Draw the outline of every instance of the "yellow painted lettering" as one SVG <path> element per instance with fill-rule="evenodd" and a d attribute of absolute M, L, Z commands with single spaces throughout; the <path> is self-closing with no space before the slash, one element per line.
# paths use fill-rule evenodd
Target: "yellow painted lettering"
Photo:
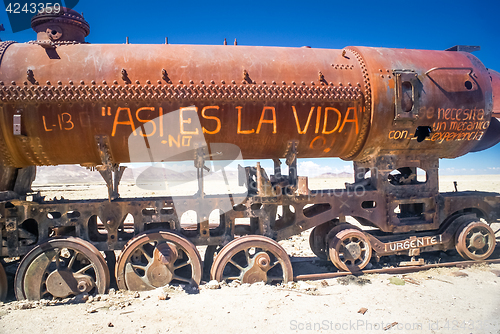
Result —
<path fill-rule="evenodd" d="M 182 139 L 182 146 L 187 147 L 191 146 L 190 145 L 190 141 L 192 137 L 193 136 L 183 136 Z"/>
<path fill-rule="evenodd" d="M 133 121 L 132 116 L 130 109 L 131 108 L 122 108 L 118 107 L 117 110 L 113 124 L 113 128 L 111 136 L 115 136 L 116 132 L 117 125 L 130 125 L 130 126 L 135 137 L 136 135 L 135 126 Z M 121 111 L 125 111 L 127 112 L 128 120 L 126 121 L 118 121 L 120 114 Z"/>
<path fill-rule="evenodd" d="M 238 110 L 238 116 L 237 129 L 237 133 L 240 134 L 250 134 L 255 132 L 255 129 L 247 130 L 241 130 L 241 112 L 242 108 L 243 107 L 239 106 L 235 108 Z"/>
<path fill-rule="evenodd" d="M 325 108 L 324 121 L 323 127 L 322 134 L 330 134 L 334 132 L 340 127 L 341 119 L 342 116 L 339 110 L 335 108 L 330 107 L 326 107 L 328 108 Z M 337 122 L 335 126 L 332 130 L 328 131 L 326 130 L 328 121 L 328 113 L 330 110 L 335 112 L 336 114 L 337 112 Z"/>
<path fill-rule="evenodd" d="M 180 133 L 177 138 L 177 142 L 175 139 L 172 135 L 168 135 L 168 137 L 169 147 L 172 147 L 174 143 L 179 149 L 181 144 Z"/>
<path fill-rule="evenodd" d="M 71 119 L 73 119 L 72 118 L 71 114 L 67 113 L 63 113 L 61 114 L 62 122 L 69 125 L 69 127 L 64 127 L 64 130 L 72 130 L 74 128 L 74 124 Z M 67 116 L 67 120 L 65 120 L 65 116 Z"/>
<path fill-rule="evenodd" d="M 46 123 L 45 116 L 42 116 L 43 123 L 45 131 L 50 132 L 48 131 L 52 131 L 52 129 L 48 129 L 46 126 Z"/>
<path fill-rule="evenodd" d="M 356 109 L 353 107 L 349 107 L 347 110 L 347 112 L 341 127 L 340 126 L 339 133 L 341 133 L 346 123 L 355 123 L 356 129 L 356 134 L 358 134 L 359 130 L 358 125 L 358 121 Z M 351 111 L 353 112 L 354 118 L 350 119 L 348 119 L 348 117 Z"/>
<path fill-rule="evenodd" d="M 136 117 L 139 122 L 144 123 L 148 123 L 148 122 L 152 124 L 153 128 L 152 132 L 149 134 L 147 134 L 143 133 L 144 129 L 145 128 L 141 125 L 142 130 L 140 131 L 140 135 L 144 137 L 148 137 L 153 136 L 156 132 L 156 125 L 154 121 L 148 120 L 144 120 L 139 117 L 139 113 L 142 111 L 149 111 L 153 112 L 154 111 L 154 107 L 143 107 L 136 110 Z"/>
<path fill-rule="evenodd" d="M 187 124 L 191 124 L 191 118 L 184 119 L 183 116 L 183 112 L 186 111 L 191 110 L 197 112 L 197 107 L 192 106 L 188 107 L 180 108 L 179 120 L 180 122 L 180 133 L 183 135 L 198 135 L 199 131 L 197 127 L 194 131 L 191 131 L 185 130 L 184 125 Z"/>
<path fill-rule="evenodd" d="M 273 107 L 269 107 L 265 106 L 262 111 L 261 115 L 257 129 L 256 134 L 260 133 L 261 127 L 263 123 L 269 124 L 273 124 L 273 132 L 271 133 L 275 134 L 276 132 L 277 125 L 276 124 L 276 115 L 275 108 Z M 272 111 L 272 119 L 265 119 L 266 110 L 268 110 Z"/>
<path fill-rule="evenodd" d="M 207 130 L 204 126 L 202 129 L 203 129 L 203 133 L 212 134 L 217 134 L 221 129 L 221 122 L 219 118 L 214 116 L 208 116 L 204 113 L 208 110 L 211 109 L 219 110 L 219 106 L 207 106 L 203 108 L 201 114 L 203 118 L 212 120 L 216 121 L 217 125 L 214 131 Z"/>
<path fill-rule="evenodd" d="M 160 137 L 163 138 L 163 108 L 161 107 L 159 107 L 159 129 Z"/>
<path fill-rule="evenodd" d="M 303 130 L 300 129 L 300 126 L 298 117 L 295 106 L 292 106 L 293 112 L 295 119 L 297 127 L 298 134 L 306 134 L 307 132 L 308 127 L 310 123 L 311 118 L 315 107 L 311 107 L 306 123 Z"/>
<path fill-rule="evenodd" d="M 317 112 L 316 125 L 315 130 L 316 135 L 319 131 L 321 116 L 321 107 L 318 107 Z"/>

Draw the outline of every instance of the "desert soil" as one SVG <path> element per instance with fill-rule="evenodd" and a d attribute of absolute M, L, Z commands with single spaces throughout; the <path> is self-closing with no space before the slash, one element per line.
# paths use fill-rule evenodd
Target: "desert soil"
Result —
<path fill-rule="evenodd" d="M 378 274 L 313 281 L 292 282 L 274 286 L 259 284 L 249 284 L 204 282 L 198 289 L 187 286 L 165 287 L 146 292 L 112 291 L 107 295 L 89 296 L 83 295 L 60 301 L 12 301 L 0 304 L 0 333 L 250 333 L 383 333 L 387 332 L 412 333 L 500 333 L 500 264 L 480 265 L 464 268 L 439 268 L 403 275 Z M 292 259 L 295 274 L 328 272 L 334 270 L 332 265 L 315 258 L 308 246 L 309 230 L 301 234 L 280 242 Z M 443 176 L 440 181 L 440 191 L 453 191 L 453 181 L 458 181 L 458 190 L 497 191 L 500 187 L 500 175 L 480 176 Z M 47 197 L 83 198 L 107 197 L 104 184 L 76 184 L 71 186 L 36 185 Z M 342 187 L 351 179 L 311 179 L 310 188 Z M 139 189 L 132 184 L 124 184 L 121 189 L 122 197 L 151 195 L 151 190 Z M 456 252 L 430 254 L 437 260 L 456 259 Z M 195 185 L 181 186 L 180 190 L 189 192 L 195 189 Z M 493 255 L 499 259 L 500 251 Z M 164 194 L 159 190 L 156 195 Z M 496 231 L 500 226 L 495 224 Z"/>

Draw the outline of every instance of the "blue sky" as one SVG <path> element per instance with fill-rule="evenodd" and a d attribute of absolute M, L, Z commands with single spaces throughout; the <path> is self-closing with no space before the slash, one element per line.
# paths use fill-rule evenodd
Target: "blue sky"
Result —
<path fill-rule="evenodd" d="M 142 44 L 163 44 L 166 36 L 171 44 L 222 44 L 225 37 L 230 44 L 237 38 L 239 45 L 289 46 L 293 47 L 308 46 L 316 48 L 327 48 L 338 49 L 350 45 L 443 50 L 457 44 L 481 46 L 481 51 L 474 53 L 487 67 L 500 71 L 500 45 L 498 35 L 500 28 L 500 1 L 287 1 L 201 1 L 98 1 L 80 0 L 74 9 L 83 13 L 91 28 L 87 41 L 91 43 L 124 43 L 127 35 L 131 43 Z M 500 144 L 491 149 L 452 160 L 444 159 L 440 162 L 442 174 L 481 174 L 500 173 Z M 4 24 L 6 31 L 0 33 L 1 40 L 29 41 L 35 39 L 35 33 L 30 29 L 13 34 L 5 11 L 0 9 L 0 23 Z M 351 164 L 339 159 L 315 159 L 302 165 L 305 170 L 309 168 L 325 171 L 341 171 Z"/>

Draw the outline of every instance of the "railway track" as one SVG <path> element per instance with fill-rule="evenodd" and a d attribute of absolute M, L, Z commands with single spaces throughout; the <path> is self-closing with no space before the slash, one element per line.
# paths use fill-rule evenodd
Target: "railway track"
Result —
<path fill-rule="evenodd" d="M 492 259 L 481 261 L 457 261 L 438 263 L 421 265 L 393 267 L 377 269 L 363 270 L 356 272 L 336 272 L 312 274 L 306 274 L 294 276 L 294 281 L 317 280 L 335 278 L 350 275 L 381 274 L 403 274 L 427 270 L 435 268 L 454 267 L 461 267 L 459 268 L 469 267 L 474 265 L 487 264 L 493 264 L 500 263 L 500 258 Z"/>

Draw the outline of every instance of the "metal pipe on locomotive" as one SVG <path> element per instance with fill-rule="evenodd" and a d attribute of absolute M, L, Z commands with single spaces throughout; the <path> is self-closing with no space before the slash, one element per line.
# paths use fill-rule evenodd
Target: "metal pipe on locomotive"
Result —
<path fill-rule="evenodd" d="M 497 219 L 500 207 L 498 193 L 472 192 L 438 193 L 439 158 L 453 158 L 494 145 L 499 141 L 500 74 L 487 68 L 469 52 L 350 47 L 340 50 L 276 47 L 167 45 L 95 45 L 84 42 L 91 28 L 77 12 L 65 9 L 58 14 L 44 12 L 31 19 L 38 40 L 27 43 L 4 42 L 0 44 L 0 223 L 1 257 L 21 257 L 15 280 L 15 292 L 18 299 L 62 298 L 84 292 L 106 292 L 110 279 L 108 265 L 114 264 L 114 250 L 121 250 L 114 273 L 119 289 L 146 290 L 176 282 L 199 284 L 205 269 L 212 279 L 274 282 L 294 279 L 290 260 L 278 241 L 312 228 L 310 242 L 313 252 L 322 259 L 330 259 L 339 270 L 359 271 L 373 258 L 393 254 L 417 256 L 423 251 L 456 249 L 462 257 L 479 261 L 490 256 L 495 247 L 495 236 L 488 224 Z M 195 196 L 120 199 L 118 187 L 125 163 L 193 160 L 198 171 L 200 189 Z M 27 201 L 36 165 L 79 164 L 99 171 L 108 185 L 109 200 L 46 200 L 38 195 Z M 241 168 L 241 182 L 247 186 L 247 195 L 231 194 L 229 207 L 222 196 L 203 193 L 203 170 L 206 160 L 231 160 L 240 155 L 245 159 L 274 159 L 276 174 L 268 176 L 260 166 Z M 297 158 L 339 157 L 354 162 L 355 180 L 344 189 L 310 191 L 306 177 L 297 176 Z M 179 217 L 189 209 L 197 212 L 196 229 L 182 229 Z M 207 218 L 212 211 L 221 209 L 219 224 L 211 227 Z M 363 230 L 345 221 L 347 215 L 373 230 Z M 124 218 L 130 213 L 134 220 L 133 231 L 124 229 Z M 196 245 L 208 245 L 204 266 Z M 7 294 L 6 278 L 0 279 L 0 298 Z M 282 176 L 280 159 L 285 159 L 289 173 Z M 237 225 L 237 218 L 249 218 L 250 225 Z M 417 179 L 417 169 L 425 171 L 425 180 Z M 98 223 L 107 232 L 99 234 Z"/>

